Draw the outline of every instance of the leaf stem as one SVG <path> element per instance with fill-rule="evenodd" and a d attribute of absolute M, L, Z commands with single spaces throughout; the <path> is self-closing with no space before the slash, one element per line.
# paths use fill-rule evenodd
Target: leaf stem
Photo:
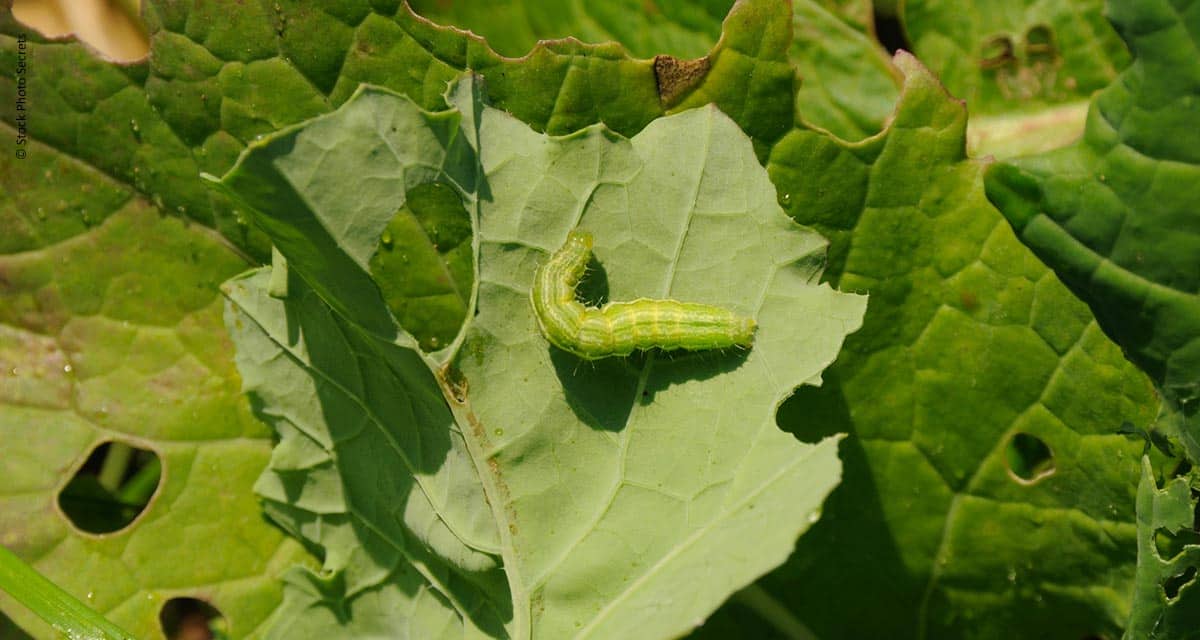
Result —
<path fill-rule="evenodd" d="M 161 461 L 155 456 L 144 466 L 136 472 L 130 480 L 121 486 L 116 492 L 116 497 L 122 503 L 139 507 L 144 506 L 153 494 L 158 485 L 161 472 Z"/>
<path fill-rule="evenodd" d="M 130 445 L 119 442 L 111 442 L 97 477 L 98 484 L 110 492 L 116 492 L 120 486 L 131 461 L 134 451 Z"/>
<path fill-rule="evenodd" d="M 752 584 L 738 592 L 733 596 L 736 601 L 752 610 L 769 623 L 785 637 L 791 640 L 818 640 L 817 636 L 802 622 L 793 615 L 791 611 L 761 587 L 756 584 Z"/>
<path fill-rule="evenodd" d="M 6 548 L 0 545 L 0 589 L 5 591 L 68 638 L 83 640 L 134 640 L 133 637 L 39 573 Z"/>

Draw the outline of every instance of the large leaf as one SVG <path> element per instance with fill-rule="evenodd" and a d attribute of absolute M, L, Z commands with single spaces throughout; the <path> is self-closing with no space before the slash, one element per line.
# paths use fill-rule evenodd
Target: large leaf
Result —
<path fill-rule="evenodd" d="M 0 233 L 4 246 L 0 261 L 0 536 L 0 542 L 140 639 L 162 637 L 159 614 L 168 598 L 191 597 L 208 601 L 224 615 L 232 635 L 252 638 L 281 600 L 280 573 L 304 557 L 301 547 L 264 521 L 250 489 L 271 452 L 269 429 L 252 417 L 232 362 L 232 345 L 223 331 L 217 283 L 246 268 L 246 263 L 206 229 L 161 216 L 146 202 L 95 169 L 34 142 L 23 161 L 6 152 L 0 160 Z M 159 487 L 146 509 L 128 528 L 97 536 L 74 527 L 58 504 L 59 493 L 97 445 L 115 440 L 156 452 L 163 469 Z M 0 608 L 37 637 L 55 637 L 50 627 L 0 592 Z M 0 130 L 11 141 L 16 132 L 2 124 Z"/>
<path fill-rule="evenodd" d="M 1200 197 L 1200 62 L 1193 53 L 1200 34 L 1200 6 L 1190 6 L 1185 12 L 1165 1 L 1113 5 L 1111 16 L 1136 55 L 1133 65 L 1094 100 L 1085 137 L 1073 147 L 995 167 L 988 174 L 988 193 L 1024 240 L 1090 305 L 1106 331 L 1123 346 L 1130 358 L 1151 375 L 1188 426 L 1175 429 L 1193 462 L 1200 460 L 1200 267 L 1200 214 L 1195 206 Z"/>
<path fill-rule="evenodd" d="M 261 487 L 283 525 L 323 547 L 333 576 L 292 596 L 298 601 L 288 631 L 353 610 L 346 623 L 405 627 L 437 613 L 457 627 L 516 637 L 670 637 L 698 624 L 732 592 L 783 561 L 840 474 L 833 437 L 805 445 L 774 428 L 774 409 L 800 383 L 816 381 L 860 316 L 865 300 L 816 285 L 825 243 L 784 216 L 747 137 L 712 107 L 658 120 L 628 141 L 599 126 L 565 138 L 547 138 L 460 90 L 457 113 L 427 114 L 406 98 L 367 89 L 335 114 L 255 144 L 223 182 L 245 202 L 288 260 L 288 298 L 271 300 L 261 271 L 231 283 L 231 325 L 250 392 L 284 437 Z M 670 297 L 719 304 L 758 318 L 755 346 L 747 353 L 653 354 L 589 364 L 549 346 L 537 329 L 528 298 L 534 268 L 577 227 L 593 232 L 611 300 Z M 477 311 L 452 349 L 425 360 L 393 322 L 368 269 L 386 225 L 414 188 L 433 182 L 453 186 L 477 218 Z M 508 586 L 494 582 L 501 562 Z"/>
<path fill-rule="evenodd" d="M 910 55 L 895 58 L 907 75 L 904 91 L 888 131 L 858 144 L 845 144 L 811 132 L 795 131 L 773 149 L 768 168 L 794 216 L 821 229 L 831 240 L 829 277 L 843 290 L 869 292 L 872 300 L 861 331 L 851 336 L 820 390 L 802 390 L 781 410 L 780 424 L 807 439 L 838 430 L 850 433 L 843 447 L 845 479 L 828 501 L 822 520 L 801 541 L 791 561 L 761 584 L 820 636 L 912 638 L 1069 637 L 1116 634 L 1127 612 L 1135 561 L 1134 499 L 1141 445 L 1116 434 L 1124 420 L 1143 427 L 1153 419 L 1156 404 L 1151 385 L 1104 335 L 1085 308 L 1019 241 L 981 192 L 984 164 L 964 159 L 965 112 Z M 872 616 L 858 615 L 862 602 L 871 602 Z"/>

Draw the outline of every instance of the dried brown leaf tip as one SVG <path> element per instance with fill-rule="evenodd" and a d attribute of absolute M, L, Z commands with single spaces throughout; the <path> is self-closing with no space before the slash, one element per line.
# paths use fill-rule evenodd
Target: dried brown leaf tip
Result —
<path fill-rule="evenodd" d="M 679 59 L 668 55 L 657 55 L 654 60 L 654 67 L 661 104 L 665 107 L 673 105 L 680 97 L 688 92 L 700 82 L 710 69 L 711 63 L 708 57 L 686 60 Z"/>

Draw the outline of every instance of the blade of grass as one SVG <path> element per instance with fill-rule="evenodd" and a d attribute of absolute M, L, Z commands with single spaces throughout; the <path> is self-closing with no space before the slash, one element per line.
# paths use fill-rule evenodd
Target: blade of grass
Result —
<path fill-rule="evenodd" d="M 154 457 L 135 473 L 132 478 L 118 489 L 115 494 L 121 503 L 138 507 L 144 506 L 148 502 L 158 485 L 161 471 L 161 463 L 158 458 Z"/>
<path fill-rule="evenodd" d="M 29 609 L 71 640 L 135 640 L 131 636 L 39 573 L 6 548 L 0 545 L 0 587 Z"/>
<path fill-rule="evenodd" d="M 98 474 L 98 480 L 101 486 L 112 493 L 118 489 L 132 459 L 134 451 L 131 446 L 120 442 L 112 442 Z"/>

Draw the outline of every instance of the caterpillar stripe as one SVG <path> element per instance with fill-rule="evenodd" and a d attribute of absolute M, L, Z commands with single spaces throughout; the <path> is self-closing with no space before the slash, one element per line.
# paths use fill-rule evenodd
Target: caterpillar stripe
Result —
<path fill-rule="evenodd" d="M 531 293 L 533 312 L 542 333 L 554 346 L 589 360 L 615 356 L 626 356 L 637 350 L 702 350 L 752 346 L 756 325 L 754 320 L 717 306 L 671 300 L 638 299 L 633 301 L 610 303 L 601 308 L 589 307 L 576 300 L 575 289 L 583 274 L 592 252 L 592 236 L 585 232 L 570 232 L 565 244 L 537 269 Z"/>

